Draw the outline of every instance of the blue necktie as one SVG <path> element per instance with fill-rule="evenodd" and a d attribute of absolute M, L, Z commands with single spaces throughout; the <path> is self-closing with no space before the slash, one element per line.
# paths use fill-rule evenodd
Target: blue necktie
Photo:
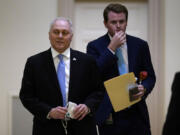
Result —
<path fill-rule="evenodd" d="M 65 87 L 66 89 L 65 84 L 65 65 L 63 59 L 63 55 L 59 54 L 61 55 L 58 56 L 60 60 L 57 71 L 58 79 L 60 87 L 63 100 L 63 106 L 66 106 L 66 91 Z"/>
<path fill-rule="evenodd" d="M 118 58 L 118 66 L 119 74 L 121 75 L 127 73 L 127 70 L 125 62 L 122 54 L 122 50 L 119 48 L 117 48 L 116 53 L 115 53 Z"/>

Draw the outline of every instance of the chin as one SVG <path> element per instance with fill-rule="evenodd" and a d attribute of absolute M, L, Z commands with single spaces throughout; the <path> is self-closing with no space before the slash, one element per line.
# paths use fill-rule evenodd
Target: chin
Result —
<path fill-rule="evenodd" d="M 55 46 L 57 47 L 55 48 L 60 49 L 64 48 L 66 47 L 62 44 L 59 44 Z"/>

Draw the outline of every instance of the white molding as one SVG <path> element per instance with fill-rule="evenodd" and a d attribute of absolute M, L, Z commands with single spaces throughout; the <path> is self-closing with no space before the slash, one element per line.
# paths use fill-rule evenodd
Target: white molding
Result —
<path fill-rule="evenodd" d="M 12 135 L 12 111 L 13 113 L 12 108 L 13 98 L 19 98 L 18 93 L 17 91 L 10 91 L 8 94 L 8 135 Z"/>
<path fill-rule="evenodd" d="M 152 134 L 161 134 L 163 125 L 163 118 L 164 96 L 165 92 L 161 90 L 164 90 L 164 49 L 163 42 L 164 34 L 163 30 L 164 24 L 164 16 L 163 9 L 164 5 L 163 0 L 149 0 L 148 3 L 148 18 L 149 22 L 148 27 L 148 41 L 150 45 L 151 53 L 152 60 L 154 67 L 156 75 L 156 79 L 157 78 L 155 87 L 149 99 L 149 106 L 151 109 L 151 122 Z"/>
<path fill-rule="evenodd" d="M 72 20 L 70 21 L 73 21 L 74 6 L 75 0 L 58 0 L 58 16 L 61 16 L 66 17 Z"/>

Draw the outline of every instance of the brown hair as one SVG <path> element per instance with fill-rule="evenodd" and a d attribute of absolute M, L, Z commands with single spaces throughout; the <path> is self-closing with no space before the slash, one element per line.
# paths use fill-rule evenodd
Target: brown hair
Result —
<path fill-rule="evenodd" d="M 108 13 L 111 11 L 117 13 L 124 13 L 126 17 L 126 22 L 128 19 L 128 11 L 126 7 L 124 5 L 116 3 L 111 3 L 113 4 L 110 4 L 105 8 L 103 13 L 104 21 L 107 22 L 108 20 Z"/>

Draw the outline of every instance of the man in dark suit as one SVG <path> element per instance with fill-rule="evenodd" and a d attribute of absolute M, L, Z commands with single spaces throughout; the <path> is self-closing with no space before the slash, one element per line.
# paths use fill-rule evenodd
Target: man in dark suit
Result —
<path fill-rule="evenodd" d="M 104 11 L 104 24 L 108 31 L 108 33 L 91 42 L 87 46 L 87 53 L 91 55 L 95 58 L 102 75 L 103 81 L 107 80 L 122 74 L 130 72 L 134 72 L 135 76 L 139 79 L 139 75 L 141 71 L 146 71 L 148 74 L 147 78 L 141 82 L 138 86 L 138 93 L 132 96 L 136 99 L 141 98 L 141 101 L 123 110 L 118 112 L 114 112 L 107 93 L 106 93 L 102 102 L 96 114 L 96 119 L 99 129 L 100 135 L 151 135 L 149 118 L 147 106 L 145 101 L 148 95 L 152 90 L 155 84 L 155 75 L 151 60 L 149 48 L 147 42 L 139 38 L 128 35 L 125 33 L 127 24 L 128 16 L 128 11 L 126 7 L 120 4 L 109 4 Z M 121 64 L 118 63 L 123 57 L 124 67 L 122 71 L 120 68 Z M 121 51 L 122 58 L 116 55 L 118 49 Z"/>
<path fill-rule="evenodd" d="M 172 84 L 172 93 L 169 106 L 168 109 L 168 110 L 165 123 L 163 129 L 163 135 L 179 135 L 180 133 L 180 128 L 179 130 L 180 124 L 180 108 L 179 110 L 180 104 L 180 72 L 177 72 L 175 75 L 174 80 Z"/>
<path fill-rule="evenodd" d="M 94 114 L 103 96 L 104 87 L 102 82 L 100 80 L 100 76 L 96 62 L 92 57 L 78 51 L 70 49 L 70 45 L 73 34 L 72 29 L 72 25 L 70 21 L 64 18 L 57 18 L 52 22 L 49 33 L 49 37 L 51 45 L 51 48 L 46 51 L 40 53 L 29 58 L 25 66 L 24 75 L 22 81 L 22 86 L 20 92 L 20 98 L 24 106 L 34 115 L 33 124 L 33 135 L 90 135 L 96 135 L 96 127 L 95 123 Z M 68 101 L 70 101 L 77 104 L 72 111 L 72 119 L 67 119 L 66 115 L 68 110 L 65 104 L 67 104 Z M 65 75 L 59 73 L 58 70 L 60 66 L 60 62 L 64 64 Z M 59 81 L 64 77 L 64 84 Z M 57 58 L 62 55 L 62 59 Z M 65 97 L 63 93 L 64 93 L 65 91 Z M 65 86 L 64 88 L 61 86 Z"/>

